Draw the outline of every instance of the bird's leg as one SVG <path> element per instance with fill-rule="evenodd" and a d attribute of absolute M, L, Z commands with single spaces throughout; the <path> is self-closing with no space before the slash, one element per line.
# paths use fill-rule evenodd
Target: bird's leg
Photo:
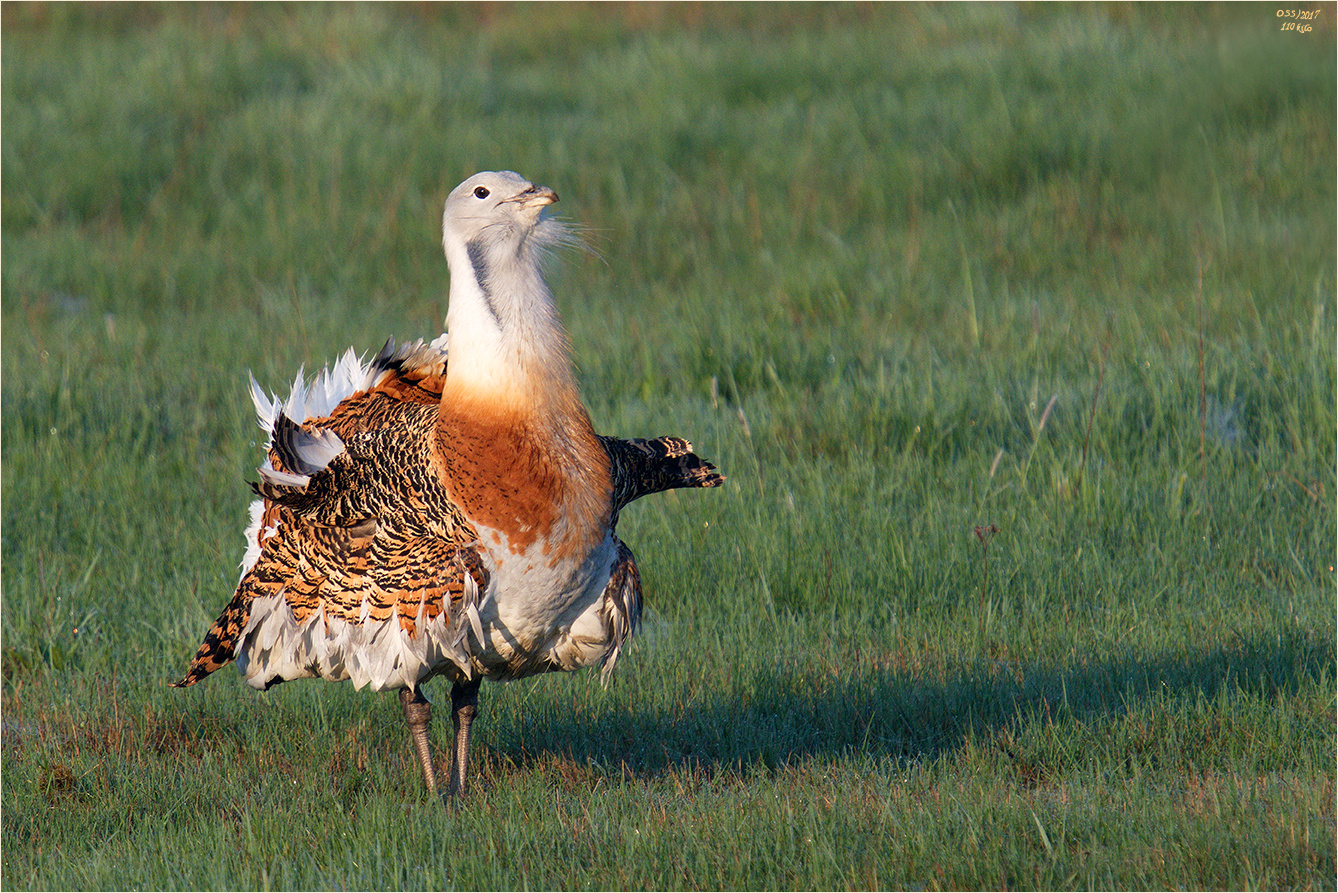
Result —
<path fill-rule="evenodd" d="M 451 691 L 455 737 L 450 776 L 449 798 L 462 798 L 466 791 L 470 727 L 477 712 L 478 692 L 481 679 L 475 679 L 466 683 L 456 683 Z"/>
<path fill-rule="evenodd" d="M 400 689 L 400 700 L 411 734 L 429 792 L 436 792 L 436 779 L 429 745 L 428 728 L 431 717 L 431 705 L 424 695 L 420 687 Z"/>

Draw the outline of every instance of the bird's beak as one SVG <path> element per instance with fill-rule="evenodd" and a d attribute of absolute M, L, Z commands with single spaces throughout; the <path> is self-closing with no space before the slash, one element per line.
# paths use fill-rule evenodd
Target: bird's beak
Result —
<path fill-rule="evenodd" d="M 525 208 L 539 208 L 556 203 L 559 199 L 555 191 L 545 186 L 532 186 L 513 199 Z"/>

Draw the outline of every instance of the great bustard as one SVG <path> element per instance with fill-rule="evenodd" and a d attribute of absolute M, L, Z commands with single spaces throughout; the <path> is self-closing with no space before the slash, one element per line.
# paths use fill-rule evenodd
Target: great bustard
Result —
<path fill-rule="evenodd" d="M 451 276 L 446 336 L 397 348 L 392 341 L 368 364 L 350 352 L 308 383 L 299 377 L 288 400 L 271 399 L 251 383 L 260 423 L 269 432 L 241 577 L 234 596 L 208 632 L 180 686 L 190 686 L 234 658 L 248 683 L 259 690 L 303 676 L 348 681 L 377 690 L 397 690 L 428 788 L 437 789 L 427 732 L 431 711 L 421 685 L 438 673 L 450 679 L 455 736 L 448 792 L 456 797 L 466 790 L 469 736 L 481 681 L 601 665 L 605 681 L 641 614 L 641 585 L 633 554 L 614 534 L 618 513 L 631 499 L 670 488 L 718 486 L 725 480 L 682 439 L 624 440 L 596 435 L 576 388 L 567 340 L 540 266 L 547 249 L 570 239 L 561 223 L 540 213 L 558 197 L 512 172 L 484 172 L 465 180 L 447 197 L 442 236 Z"/>

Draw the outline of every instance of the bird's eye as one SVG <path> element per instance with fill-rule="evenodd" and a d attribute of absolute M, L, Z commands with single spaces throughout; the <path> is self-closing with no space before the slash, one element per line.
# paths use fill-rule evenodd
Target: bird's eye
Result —
<path fill-rule="evenodd" d="M 484 199 L 488 197 L 490 193 L 488 189 L 484 186 L 481 185 L 476 187 L 473 191 L 474 196 L 479 199 Z"/>

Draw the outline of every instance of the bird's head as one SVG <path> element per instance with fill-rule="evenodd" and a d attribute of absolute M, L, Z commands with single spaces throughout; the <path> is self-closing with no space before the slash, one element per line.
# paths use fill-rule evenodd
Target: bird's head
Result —
<path fill-rule="evenodd" d="M 566 336 L 558 319 L 557 310 L 541 270 L 548 249 L 578 241 L 569 227 L 542 212 L 558 198 L 552 189 L 532 183 L 512 171 L 477 173 L 451 191 L 443 211 L 443 244 L 452 275 L 447 323 L 451 341 L 447 380 L 462 385 L 467 379 L 477 392 L 521 394 L 538 394 L 533 382 L 544 379 L 563 392 L 573 391 Z M 532 385 L 519 385 L 523 378 Z"/>
<path fill-rule="evenodd" d="M 453 245 L 480 245 L 491 248 L 501 243 L 523 243 L 532 235 L 540 235 L 540 241 L 553 241 L 543 237 L 550 228 L 556 235 L 561 225 L 541 215 L 544 208 L 558 201 L 556 193 L 548 187 L 535 185 L 514 172 L 479 172 L 459 184 L 447 197 L 443 215 L 443 239 L 449 256 Z"/>

